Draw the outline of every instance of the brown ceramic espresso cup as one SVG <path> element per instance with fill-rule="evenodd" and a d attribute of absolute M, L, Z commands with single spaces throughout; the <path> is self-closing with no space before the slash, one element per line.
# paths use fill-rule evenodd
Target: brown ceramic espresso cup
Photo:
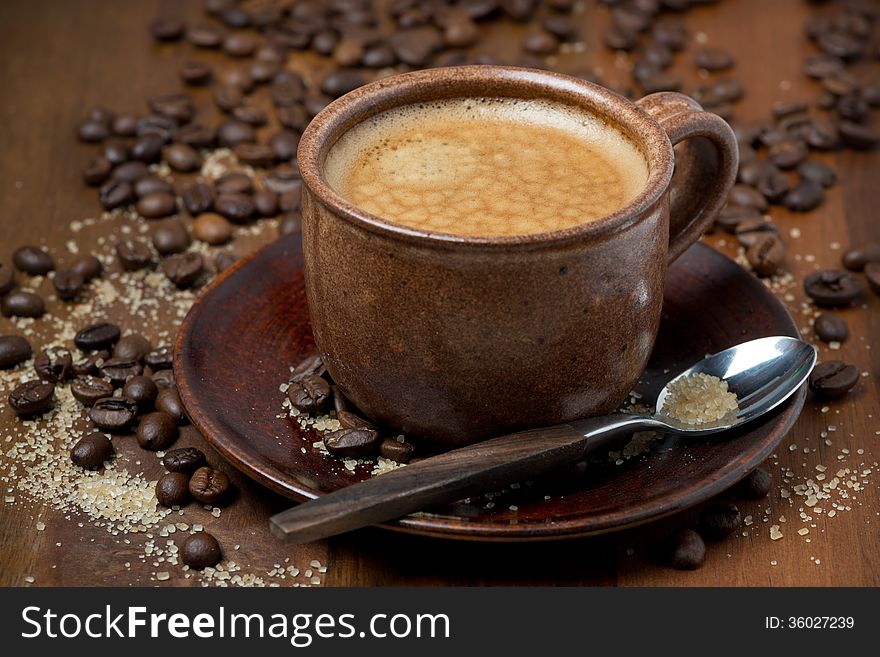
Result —
<path fill-rule="evenodd" d="M 738 155 L 733 131 L 719 116 L 705 112 L 694 100 L 677 93 L 656 93 L 633 103 L 600 86 L 566 76 L 535 70 L 488 66 L 423 70 L 380 80 L 347 94 L 320 112 L 304 132 L 298 154 L 303 181 L 303 242 L 306 289 L 316 343 L 331 376 L 346 396 L 374 421 L 446 448 L 520 429 L 555 424 L 614 410 L 635 385 L 648 360 L 659 325 L 666 268 L 709 227 L 735 179 Z M 646 179 L 632 199 L 605 216 L 554 231 L 496 236 L 464 235 L 404 225 L 360 209 L 328 183 L 326 160 L 343 135 L 370 120 L 381 127 L 383 117 L 404 107 L 462 99 L 488 99 L 517 103 L 535 101 L 586 113 L 625 138 L 643 158 Z"/>

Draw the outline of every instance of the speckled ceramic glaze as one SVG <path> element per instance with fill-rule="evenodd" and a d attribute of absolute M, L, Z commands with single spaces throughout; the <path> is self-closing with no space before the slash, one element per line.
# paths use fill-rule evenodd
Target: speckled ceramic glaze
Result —
<path fill-rule="evenodd" d="M 674 93 L 653 94 L 634 104 L 600 86 L 545 71 L 485 66 L 425 70 L 385 79 L 361 88 L 332 103 L 313 120 L 301 139 L 298 156 L 303 179 L 303 241 L 307 294 L 315 339 L 332 377 L 349 398 L 372 419 L 447 448 L 522 428 L 554 424 L 613 410 L 633 388 L 648 359 L 659 324 L 666 267 L 707 229 L 734 180 L 737 166 L 736 141 L 730 126 L 686 96 Z M 483 96 L 545 99 L 586 109 L 624 133 L 641 149 L 650 167 L 646 187 L 629 205 L 602 219 L 558 232 L 510 237 L 480 238 L 440 234 L 392 225 L 353 206 L 330 188 L 322 170 L 327 152 L 344 132 L 366 118 L 393 107 L 430 100 Z"/>

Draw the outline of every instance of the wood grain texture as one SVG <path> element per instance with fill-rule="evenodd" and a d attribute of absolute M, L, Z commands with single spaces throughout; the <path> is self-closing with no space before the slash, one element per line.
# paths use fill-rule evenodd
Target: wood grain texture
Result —
<path fill-rule="evenodd" d="M 202 521 L 244 568 L 265 573 L 288 558 L 301 567 L 315 558 L 330 566 L 322 582 L 327 585 L 681 585 L 877 585 L 880 581 L 878 462 L 880 421 L 880 348 L 870 346 L 880 335 L 880 298 L 868 295 L 865 307 L 842 311 L 852 335 L 836 352 L 822 345 L 820 358 L 840 358 L 853 362 L 869 374 L 848 397 L 826 405 L 809 400 L 800 419 L 768 463 L 776 484 L 769 500 L 741 503 L 742 514 L 754 516 L 745 533 L 710 546 L 705 567 L 686 573 L 670 570 L 657 559 L 657 547 L 670 530 L 695 521 L 695 511 L 620 534 L 554 544 L 506 545 L 445 542 L 372 530 L 303 546 L 285 547 L 268 534 L 266 519 L 289 503 L 231 471 L 240 498 L 216 520 L 196 508 L 188 521 Z M 152 0 L 142 2 L 34 0 L 0 2 L 0 257 L 5 263 L 20 243 L 45 243 L 60 253 L 71 236 L 68 222 L 97 214 L 95 194 L 81 185 L 79 172 L 93 150 L 75 142 L 75 125 L 92 105 L 105 104 L 119 111 L 142 111 L 146 96 L 178 88 L 176 66 L 191 54 L 187 47 L 155 46 L 147 36 L 147 23 L 162 13 L 195 17 L 199 4 Z M 32 576 L 36 585 L 149 585 L 152 567 L 136 558 L 144 552 L 136 536 L 128 544 L 77 515 L 58 513 L 18 497 L 16 504 L 0 504 L 0 585 L 22 585 Z M 808 99 L 816 86 L 800 74 L 800 60 L 812 49 L 801 36 L 808 5 L 798 0 L 739 0 L 692 11 L 686 20 L 691 33 L 705 33 L 709 44 L 730 48 L 737 55 L 737 75 L 746 80 L 748 96 L 736 107 L 736 117 L 746 120 L 766 120 L 772 101 Z M 836 167 L 841 181 L 818 210 L 803 216 L 774 208 L 772 215 L 786 233 L 797 226 L 801 237 L 789 239 L 788 267 L 798 279 L 816 268 L 837 266 L 841 246 L 879 239 L 875 209 L 880 206 L 880 156 L 876 153 L 830 153 L 821 158 Z M 780 497 L 784 474 L 790 470 L 798 480 L 818 475 L 815 466 L 843 467 L 871 470 L 863 490 L 851 493 L 844 509 L 831 519 L 826 512 L 805 525 L 799 518 L 804 499 Z M 600 64 L 608 80 L 625 80 L 598 37 L 607 20 L 606 10 L 590 7 L 583 17 L 587 48 L 582 60 Z M 516 42 L 507 27 L 492 26 L 488 39 L 502 47 Z M 787 302 L 801 327 L 808 321 L 799 311 L 804 294 L 796 285 Z M 691 57 L 684 53 L 674 66 L 692 83 L 698 81 Z M 7 436 L 15 421 L 5 403 L 0 411 L 0 440 Z M 706 240 L 732 255 L 735 250 L 729 238 L 719 234 Z M 206 446 L 190 426 L 177 444 Z M 161 472 L 157 461 L 143 460 L 143 471 L 153 479 Z M 771 542 L 769 525 L 779 523 L 785 538 Z M 292 65 L 303 70 L 319 65 L 298 55 Z M 176 568 L 167 584 L 192 584 Z M 560 70 L 573 70 L 578 62 L 560 57 Z M 121 451 L 134 460 L 139 450 L 128 444 Z M 0 333 L 9 332 L 8 321 L 0 318 Z M 47 525 L 44 532 L 34 529 L 38 518 Z M 219 465 L 220 457 L 209 450 L 209 459 Z M 800 527 L 809 527 L 809 535 L 798 536 Z M 199 56 L 219 63 L 219 56 Z M 236 245 L 248 249 L 256 240 Z"/>

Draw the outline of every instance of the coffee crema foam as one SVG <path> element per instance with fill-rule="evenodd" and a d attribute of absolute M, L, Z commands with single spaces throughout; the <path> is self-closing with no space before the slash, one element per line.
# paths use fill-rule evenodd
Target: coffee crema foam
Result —
<path fill-rule="evenodd" d="M 498 98 L 466 98 L 405 106 L 381 113 L 348 130 L 329 151 L 324 170 L 330 187 L 354 205 L 390 223 L 425 230 L 467 236 L 512 236 L 556 231 L 597 220 L 625 206 L 645 187 L 649 169 L 641 152 L 625 136 L 593 115 L 559 104 L 542 101 Z"/>

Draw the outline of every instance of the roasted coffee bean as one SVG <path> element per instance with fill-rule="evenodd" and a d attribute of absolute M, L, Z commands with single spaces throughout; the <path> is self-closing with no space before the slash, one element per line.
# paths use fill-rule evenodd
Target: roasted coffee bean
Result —
<path fill-rule="evenodd" d="M 157 163 L 161 159 L 162 149 L 166 140 L 160 135 L 156 133 L 147 133 L 138 139 L 133 145 L 131 149 L 131 157 L 136 160 L 148 164 Z"/>
<path fill-rule="evenodd" d="M 169 119 L 176 124 L 184 124 L 189 122 L 195 116 L 195 108 L 191 98 L 187 95 L 183 93 L 172 93 L 153 96 L 148 99 L 148 105 L 154 113 L 164 118 Z"/>
<path fill-rule="evenodd" d="M 143 375 L 139 375 L 129 378 L 123 387 L 122 392 L 123 397 L 130 399 L 136 403 L 140 412 L 144 412 L 152 407 L 158 394 L 158 387 L 151 378 Z"/>
<path fill-rule="evenodd" d="M 331 454 L 347 458 L 357 458 L 369 456 L 377 453 L 381 439 L 379 432 L 373 429 L 341 429 L 324 434 L 324 442 L 327 449 Z"/>
<path fill-rule="evenodd" d="M 103 145 L 103 157 L 111 164 L 115 166 L 124 163 L 129 159 L 128 146 L 124 140 L 111 138 L 105 141 Z"/>
<path fill-rule="evenodd" d="M 768 208 L 767 200 L 762 193 L 753 187 L 743 184 L 735 184 L 731 189 L 728 198 L 729 202 L 736 205 L 754 208 L 761 212 L 765 212 Z"/>
<path fill-rule="evenodd" d="M 741 513 L 736 505 L 729 503 L 715 503 L 703 508 L 700 514 L 698 523 L 701 536 L 711 540 L 719 540 L 729 535 L 738 529 L 742 521 Z"/>
<path fill-rule="evenodd" d="M 272 81 L 270 88 L 270 94 L 273 102 L 276 107 L 290 107 L 296 105 L 302 101 L 305 91 L 305 84 L 302 77 L 298 73 L 288 70 L 282 70 Z"/>
<path fill-rule="evenodd" d="M 440 32 L 432 26 L 427 25 L 398 31 L 392 34 L 389 40 L 389 44 L 397 58 L 404 63 L 417 67 L 426 64 L 433 53 L 442 47 L 443 41 Z"/>
<path fill-rule="evenodd" d="M 245 194 L 233 193 L 221 193 L 214 202 L 214 209 L 218 213 L 234 223 L 240 224 L 245 223 L 252 219 L 256 209 L 253 199 Z"/>
<path fill-rule="evenodd" d="M 230 148 L 242 143 L 255 142 L 256 135 L 254 128 L 250 125 L 240 121 L 230 120 L 224 122 L 218 127 L 217 136 L 220 145 L 225 147 Z"/>
<path fill-rule="evenodd" d="M 75 334 L 74 341 L 75 345 L 81 350 L 86 351 L 98 350 L 112 347 L 119 339 L 121 335 L 121 330 L 117 325 L 106 322 L 99 322 L 87 326 L 81 329 Z"/>
<path fill-rule="evenodd" d="M 43 412 L 52 402 L 54 398 L 54 384 L 37 380 L 23 383 L 14 389 L 8 396 L 9 405 L 16 414 L 22 417 L 32 416 Z"/>
<path fill-rule="evenodd" d="M 300 210 L 301 206 L 301 200 L 302 196 L 301 189 L 301 183 L 294 185 L 292 189 L 279 195 L 278 200 L 279 210 L 282 212 L 287 213 Z"/>
<path fill-rule="evenodd" d="M 125 358 L 117 358 L 113 357 L 105 361 L 99 370 L 102 376 L 110 380 L 114 385 L 119 386 L 123 385 L 129 378 L 143 374 L 143 366 L 137 359 Z"/>
<path fill-rule="evenodd" d="M 162 459 L 162 463 L 168 471 L 178 473 L 189 475 L 199 468 L 205 465 L 206 461 L 205 455 L 201 450 L 191 447 L 186 447 L 168 451 Z"/>
<path fill-rule="evenodd" d="M 804 162 L 797 168 L 797 172 L 802 179 L 811 181 L 820 185 L 825 188 L 833 186 L 836 182 L 836 174 L 833 168 L 826 164 L 818 161 L 809 160 Z"/>
<path fill-rule="evenodd" d="M 214 181 L 215 188 L 218 194 L 242 194 L 249 195 L 253 193 L 254 189 L 253 181 L 249 175 L 239 172 L 231 172 L 221 176 Z"/>
<path fill-rule="evenodd" d="M 248 94 L 253 90 L 255 83 L 247 69 L 243 68 L 228 68 L 223 70 L 220 76 L 220 83 L 223 85 L 237 88 L 244 94 Z M 242 103 L 245 101 L 242 97 Z"/>
<path fill-rule="evenodd" d="M 359 41 L 352 38 L 344 37 L 337 42 L 332 50 L 332 58 L 339 66 L 344 67 L 356 66 L 360 62 L 364 52 L 364 45 Z"/>
<path fill-rule="evenodd" d="M 817 316 L 814 323 L 814 329 L 818 337 L 825 342 L 842 342 L 847 338 L 848 332 L 848 328 L 846 322 L 839 315 L 829 312 L 825 312 Z"/>
<path fill-rule="evenodd" d="M 151 377 L 156 384 L 160 391 L 165 388 L 171 388 L 175 386 L 175 380 L 173 370 L 169 369 L 164 369 L 157 372 L 154 372 Z"/>
<path fill-rule="evenodd" d="M 264 217 L 269 217 L 277 215 L 279 211 L 279 198 L 277 194 L 267 190 L 261 190 L 254 195 L 253 201 L 258 214 Z"/>
<path fill-rule="evenodd" d="M 291 374 L 290 383 L 296 383 L 308 377 L 321 377 L 327 372 L 326 368 L 319 354 L 315 353 L 307 357 L 296 366 Z"/>
<path fill-rule="evenodd" d="M 10 369 L 27 360 L 32 356 L 32 348 L 28 340 L 21 336 L 15 335 L 0 335 L 0 369 Z"/>
<path fill-rule="evenodd" d="M 71 392 L 75 399 L 76 399 L 85 406 L 90 407 L 94 405 L 98 400 L 113 396 L 113 388 L 112 384 L 101 378 L 89 375 L 77 377 L 71 384 Z"/>
<path fill-rule="evenodd" d="M 205 48 L 216 48 L 221 44 L 225 36 L 225 32 L 220 28 L 210 24 L 205 23 L 192 26 L 186 31 L 186 37 L 189 42 L 195 46 Z"/>
<path fill-rule="evenodd" d="M 154 371 L 166 369 L 171 369 L 173 365 L 173 349 L 169 346 L 162 346 L 148 352 L 145 357 L 145 364 Z"/>
<path fill-rule="evenodd" d="M 125 181 L 116 179 L 111 179 L 103 184 L 99 191 L 99 201 L 105 210 L 112 210 L 130 204 L 133 199 L 133 190 L 131 184 Z"/>
<path fill-rule="evenodd" d="M 548 55 L 556 52 L 559 46 L 559 40 L 555 35 L 544 29 L 536 28 L 531 30 L 524 38 L 522 42 L 522 48 L 527 52 L 535 54 L 541 54 Z"/>
<path fill-rule="evenodd" d="M 410 443 L 393 438 L 387 438 L 380 443 L 379 452 L 381 457 L 400 463 L 409 463 L 415 450 L 414 446 Z"/>
<path fill-rule="evenodd" d="M 152 254 L 148 246 L 142 241 L 138 239 L 125 239 L 117 243 L 116 248 L 118 259 L 123 270 L 129 271 L 133 271 L 145 268 L 151 265 L 152 261 Z"/>
<path fill-rule="evenodd" d="M 12 259 L 13 263 L 18 270 L 33 276 L 42 276 L 55 269 L 54 261 L 51 256 L 45 250 L 38 247 L 30 246 L 24 246 L 17 249 L 13 254 Z"/>
<path fill-rule="evenodd" d="M 844 143 L 852 148 L 859 149 L 869 149 L 874 147 L 880 140 L 880 133 L 866 126 L 850 121 L 843 120 L 838 124 L 838 131 L 840 136 Z"/>
<path fill-rule="evenodd" d="M 747 259 L 754 272 L 762 277 L 775 275 L 780 271 L 785 259 L 785 248 L 778 236 L 772 233 L 764 233 L 747 249 L 746 254 Z"/>
<path fill-rule="evenodd" d="M 263 109 L 249 105 L 242 105 L 233 109 L 232 114 L 234 119 L 256 127 L 265 125 L 268 121 L 268 115 Z"/>
<path fill-rule="evenodd" d="M 880 262 L 880 242 L 871 242 L 858 247 L 853 247 L 844 252 L 842 256 L 842 263 L 845 268 L 854 271 L 862 271 L 868 263 L 875 262 Z"/>
<path fill-rule="evenodd" d="M 7 265 L 0 263 L 0 297 L 11 291 L 15 286 L 16 283 L 14 270 Z"/>
<path fill-rule="evenodd" d="M 112 124 L 112 130 L 114 134 L 124 137 L 131 137 L 136 135 L 138 118 L 136 116 L 128 114 L 122 114 L 115 118 Z"/>
<path fill-rule="evenodd" d="M 87 256 L 81 256 L 72 262 L 70 268 L 70 272 L 75 273 L 82 277 L 83 281 L 87 282 L 102 275 L 103 267 L 102 262 L 94 256 L 89 255 Z"/>
<path fill-rule="evenodd" d="M 250 64 L 247 70 L 251 78 L 257 83 L 268 83 L 277 75 L 280 70 L 280 63 L 261 61 L 258 60 Z"/>
<path fill-rule="evenodd" d="M 661 91 L 677 91 L 681 89 L 682 85 L 682 81 L 681 77 L 673 73 L 665 72 L 659 72 L 644 78 L 640 81 L 640 85 L 644 93 L 655 93 Z"/>
<path fill-rule="evenodd" d="M 698 533 L 690 529 L 681 529 L 670 538 L 669 553 L 670 565 L 674 568 L 680 570 L 694 570 L 700 568 L 705 560 L 706 550 L 705 543 Z"/>
<path fill-rule="evenodd" d="M 130 185 L 132 185 L 142 178 L 147 176 L 151 173 L 146 164 L 139 161 L 130 161 L 115 167 L 111 173 L 111 180 L 126 182 Z"/>
<path fill-rule="evenodd" d="M 214 265 L 217 273 L 223 272 L 234 264 L 237 260 L 236 255 L 226 252 L 221 252 L 216 255 L 214 259 Z"/>
<path fill-rule="evenodd" d="M 849 306 L 860 297 L 862 291 L 860 282 L 853 274 L 844 270 L 829 270 L 811 273 L 804 280 L 804 291 L 817 304 L 823 306 Z"/>
<path fill-rule="evenodd" d="M 375 430 L 376 426 L 368 420 L 354 413 L 344 410 L 339 410 L 337 413 L 337 418 L 343 429 L 366 429 Z"/>
<path fill-rule="evenodd" d="M 220 561 L 222 554 L 218 541 L 212 535 L 202 531 L 191 535 L 186 539 L 181 547 L 181 556 L 183 563 L 195 570 L 202 570 L 205 568 L 214 566 Z"/>
<path fill-rule="evenodd" d="M 184 84 L 197 86 L 207 84 L 211 79 L 213 75 L 213 71 L 210 65 L 201 61 L 190 60 L 183 63 L 179 70 L 179 74 Z"/>
<path fill-rule="evenodd" d="M 188 487 L 189 481 L 189 477 L 185 474 L 178 472 L 172 472 L 166 474 L 159 479 L 156 485 L 155 493 L 159 503 L 167 507 L 182 507 L 186 505 L 191 498 Z"/>
<path fill-rule="evenodd" d="M 166 277 L 178 288 L 183 289 L 190 287 L 196 282 L 204 270 L 204 262 L 203 258 L 199 253 L 193 252 L 189 252 L 167 257 L 161 263 L 161 268 Z"/>
<path fill-rule="evenodd" d="M 218 245 L 227 243 L 233 237 L 233 226 L 227 219 L 215 213 L 205 213 L 198 216 L 193 223 L 193 234 L 197 240 L 213 245 Z"/>
<path fill-rule="evenodd" d="M 788 209 L 797 212 L 806 212 L 814 209 L 820 205 L 824 199 L 824 194 L 822 186 L 818 183 L 807 179 L 803 179 L 784 196 L 784 203 Z"/>
<path fill-rule="evenodd" d="M 51 347 L 43 350 L 35 357 L 34 364 L 34 368 L 37 375 L 40 379 L 55 384 L 65 381 L 73 376 L 73 358 L 69 350 L 63 347 Z"/>
<path fill-rule="evenodd" d="M 0 314 L 6 317 L 17 317 L 38 318 L 42 317 L 45 312 L 45 304 L 42 298 L 35 293 L 21 290 L 16 290 L 6 294 L 0 301 Z"/>
<path fill-rule="evenodd" d="M 321 92 L 335 98 L 337 98 L 365 84 L 366 80 L 361 72 L 355 69 L 339 69 L 330 73 L 323 78 L 320 85 Z"/>
<path fill-rule="evenodd" d="M 866 265 L 864 269 L 865 276 L 869 286 L 874 293 L 880 295 L 880 263 L 872 262 Z"/>
<path fill-rule="evenodd" d="M 202 164 L 202 159 L 196 150 L 187 144 L 183 143 L 172 143 L 164 148 L 162 152 L 163 158 L 174 171 L 183 172 L 191 172 L 200 169 Z"/>
<path fill-rule="evenodd" d="M 285 128 L 296 131 L 301 133 L 305 128 L 309 122 L 309 118 L 303 106 L 298 105 L 289 107 L 280 107 L 275 110 L 275 114 L 278 121 Z"/>
<path fill-rule="evenodd" d="M 330 400 L 330 391 L 328 382 L 319 376 L 313 375 L 307 375 L 298 380 L 291 382 L 287 391 L 288 397 L 293 406 L 301 412 L 312 413 L 323 409 Z"/>
<path fill-rule="evenodd" d="M 135 434 L 138 444 L 144 449 L 155 451 L 162 450 L 171 445 L 177 439 L 179 432 L 176 422 L 170 415 L 161 411 L 157 411 L 148 414 L 143 417 L 137 427 Z"/>
<path fill-rule="evenodd" d="M 175 213 L 177 209 L 175 197 L 167 192 L 156 192 L 158 193 L 149 194 L 139 199 L 136 204 L 136 210 L 142 216 L 148 218 L 158 218 L 167 216 Z"/>
<path fill-rule="evenodd" d="M 106 350 L 98 350 L 74 362 L 73 371 L 75 376 L 93 375 L 98 374 L 100 368 L 106 360 L 110 358 L 110 352 Z"/>
<path fill-rule="evenodd" d="M 70 452 L 71 459 L 74 464 L 85 469 L 97 469 L 107 461 L 114 455 L 115 451 L 113 444 L 105 435 L 99 432 L 93 432 L 79 439 L 72 448 Z"/>
<path fill-rule="evenodd" d="M 113 357 L 116 358 L 130 359 L 142 362 L 147 354 L 152 348 L 150 342 L 142 335 L 135 333 L 121 337 L 113 349 Z"/>
<path fill-rule="evenodd" d="M 772 486 L 772 476 L 766 469 L 758 467 L 754 470 L 736 485 L 732 490 L 733 494 L 738 498 L 752 500 L 766 498 Z"/>
<path fill-rule="evenodd" d="M 216 140 L 216 129 L 197 123 L 190 123 L 176 130 L 175 137 L 178 142 L 186 144 L 197 149 L 204 149 L 213 148 Z"/>
<path fill-rule="evenodd" d="M 183 203 L 189 213 L 194 216 L 207 211 L 213 205 L 214 195 L 212 189 L 207 185 L 203 183 L 194 183 L 185 187 L 182 193 Z"/>
<path fill-rule="evenodd" d="M 236 144 L 232 150 L 239 161 L 247 165 L 254 167 L 265 168 L 271 165 L 275 159 L 275 152 L 268 145 L 248 142 Z"/>
<path fill-rule="evenodd" d="M 90 160 L 83 172 L 83 178 L 85 183 L 91 186 L 99 185 L 106 181 L 110 175 L 113 165 L 104 156 L 96 156 Z"/>
<path fill-rule="evenodd" d="M 214 86 L 212 96 L 215 104 L 222 112 L 231 112 L 236 108 L 242 105 L 244 98 L 242 91 L 238 86 L 226 84 L 219 84 Z"/>
<path fill-rule="evenodd" d="M 52 283 L 59 298 L 66 301 L 74 299 L 81 291 L 85 283 L 83 276 L 76 272 L 70 269 L 57 271 L 52 279 Z"/>
<path fill-rule="evenodd" d="M 830 75 L 843 72 L 845 69 L 845 65 L 841 59 L 820 52 L 819 54 L 811 55 L 804 59 L 803 66 L 803 70 L 806 75 L 814 79 L 820 80 Z"/>
<path fill-rule="evenodd" d="M 180 423 L 186 421 L 186 413 L 176 388 L 171 387 L 161 388 L 157 397 L 155 406 L 158 411 L 164 412 L 174 418 L 176 422 Z"/>
<path fill-rule="evenodd" d="M 150 27 L 150 31 L 154 39 L 161 42 L 176 41 L 182 37 L 185 29 L 184 23 L 177 18 L 163 17 L 155 20 Z"/>
<path fill-rule="evenodd" d="M 728 69 L 734 67 L 734 58 L 728 51 L 718 48 L 701 48 L 694 53 L 694 60 L 698 68 L 704 69 L 710 71 L 718 71 Z"/>
<path fill-rule="evenodd" d="M 868 117 L 870 113 L 870 107 L 861 95 L 856 93 L 852 93 L 838 99 L 837 104 L 837 112 L 841 118 L 859 123 L 864 122 Z"/>
<path fill-rule="evenodd" d="M 787 176 L 782 172 L 778 170 L 775 166 L 771 165 L 772 168 L 766 170 L 764 175 L 757 181 L 756 188 L 766 199 L 775 203 L 781 202 L 792 186 Z"/>
<path fill-rule="evenodd" d="M 87 120 L 80 124 L 78 128 L 78 135 L 80 140 L 87 143 L 92 143 L 99 142 L 109 136 L 109 129 L 106 124 L 92 120 Z"/>
<path fill-rule="evenodd" d="M 191 239 L 186 227 L 181 221 L 175 219 L 164 222 L 154 230 L 152 237 L 153 246 L 160 255 L 165 255 L 181 253 L 187 249 L 191 242 Z"/>
<path fill-rule="evenodd" d="M 813 393 L 822 398 L 827 399 L 837 398 L 846 394 L 857 384 L 860 377 L 859 367 L 836 360 L 818 363 L 809 377 L 809 386 Z"/>
<path fill-rule="evenodd" d="M 265 176 L 263 180 L 266 189 L 277 194 L 281 194 L 294 191 L 299 192 L 301 189 L 302 183 L 299 172 L 286 165 L 283 165 L 278 167 Z"/>
<path fill-rule="evenodd" d="M 282 130 L 272 134 L 269 139 L 269 144 L 275 156 L 278 160 L 291 160 L 296 156 L 296 152 L 299 142 L 299 136 L 294 132 L 287 130 Z"/>
<path fill-rule="evenodd" d="M 234 57 L 246 57 L 251 55 L 254 51 L 256 47 L 256 42 L 252 34 L 244 32 L 235 32 L 228 35 L 223 42 L 223 48 L 226 53 Z"/>
<path fill-rule="evenodd" d="M 736 236 L 738 242 L 746 248 L 750 247 L 767 234 L 779 235 L 777 226 L 766 219 L 764 215 L 759 214 L 748 218 L 745 218 L 737 224 L 733 231 Z"/>
<path fill-rule="evenodd" d="M 195 499 L 206 504 L 214 505 L 223 500 L 229 492 L 230 484 L 229 478 L 224 472 L 214 469 L 209 466 L 204 466 L 197 469 L 192 475 L 189 482 L 189 491 Z"/>
<path fill-rule="evenodd" d="M 768 160 L 781 169 L 791 169 L 802 163 L 808 157 L 808 150 L 806 144 L 799 139 L 791 138 L 786 139 L 774 144 L 768 148 L 767 156 Z"/>
<path fill-rule="evenodd" d="M 332 97 L 323 94 L 311 93 L 303 100 L 303 106 L 307 114 L 311 119 L 325 108 L 333 101 Z"/>

